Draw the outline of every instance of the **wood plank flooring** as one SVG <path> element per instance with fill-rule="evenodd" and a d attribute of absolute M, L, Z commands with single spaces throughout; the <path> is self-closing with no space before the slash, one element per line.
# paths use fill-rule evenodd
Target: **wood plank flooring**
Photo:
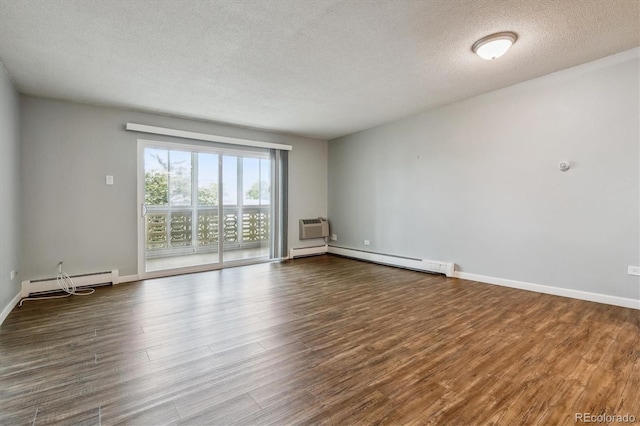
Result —
<path fill-rule="evenodd" d="M 0 329 L 0 425 L 113 425 L 287 425 L 291 424 L 366 425 L 574 424 L 574 413 L 633 415 L 640 421 L 640 311 L 523 291 L 387 267 L 326 255 L 281 263 L 265 264 L 101 288 L 93 296 L 30 302 L 12 312 Z"/>

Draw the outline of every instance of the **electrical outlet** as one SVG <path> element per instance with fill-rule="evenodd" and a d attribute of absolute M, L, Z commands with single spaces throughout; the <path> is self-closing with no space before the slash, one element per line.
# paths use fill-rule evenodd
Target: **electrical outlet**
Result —
<path fill-rule="evenodd" d="M 114 185 L 114 177 L 111 175 L 107 175 L 106 178 L 106 185 Z"/>
<path fill-rule="evenodd" d="M 10 280 L 14 280 L 17 274 L 18 273 L 14 270 L 10 272 Z"/>
<path fill-rule="evenodd" d="M 364 240 L 364 244 L 365 246 L 369 246 L 370 244 L 370 240 Z"/>
<path fill-rule="evenodd" d="M 635 275 L 640 276 L 640 266 L 628 266 L 628 274 L 631 275 Z"/>
<path fill-rule="evenodd" d="M 337 234 L 332 234 L 331 239 L 333 241 L 337 241 L 338 239 L 338 238 Z"/>

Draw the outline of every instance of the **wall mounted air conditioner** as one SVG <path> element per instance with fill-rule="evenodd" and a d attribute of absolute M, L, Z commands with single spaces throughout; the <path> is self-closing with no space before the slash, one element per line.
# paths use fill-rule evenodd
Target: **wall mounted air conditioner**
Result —
<path fill-rule="evenodd" d="M 299 240 L 307 239 L 311 239 L 327 237 L 329 236 L 329 226 L 327 220 L 321 217 L 314 219 L 299 219 Z"/>

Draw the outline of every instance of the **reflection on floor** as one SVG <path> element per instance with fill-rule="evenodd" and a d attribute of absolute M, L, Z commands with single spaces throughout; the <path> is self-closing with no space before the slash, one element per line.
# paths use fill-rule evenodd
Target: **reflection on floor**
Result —
<path fill-rule="evenodd" d="M 198 266 L 210 264 L 219 262 L 218 253 L 214 252 L 215 253 L 196 254 L 147 259 L 146 264 L 146 271 L 151 272 L 179 268 Z M 269 247 L 259 247 L 257 248 L 223 251 L 223 258 L 224 262 L 249 259 L 266 258 L 269 256 Z"/>

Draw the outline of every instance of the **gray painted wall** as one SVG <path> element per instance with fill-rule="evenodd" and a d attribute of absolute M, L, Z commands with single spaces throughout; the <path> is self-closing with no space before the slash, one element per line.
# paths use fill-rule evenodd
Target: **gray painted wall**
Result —
<path fill-rule="evenodd" d="M 329 142 L 329 218 L 338 240 L 333 245 L 382 253 L 454 262 L 462 272 L 636 299 L 640 298 L 640 278 L 627 275 L 627 265 L 640 265 L 640 164 L 639 49 L 621 54 L 350 135 Z M 557 167 L 559 160 L 571 160 L 573 168 L 564 174 Z M 369 248 L 363 245 L 364 238 L 371 241 Z"/>
<path fill-rule="evenodd" d="M 10 281 L 10 272 L 14 270 L 21 273 L 20 257 L 21 246 L 20 231 L 21 212 L 20 173 L 19 169 L 20 161 L 20 98 L 2 64 L 0 64 L 0 312 L 4 310 L 10 302 L 20 291 L 20 274 Z"/>
<path fill-rule="evenodd" d="M 57 262 L 63 260 L 69 274 L 118 269 L 121 275 L 137 274 L 137 138 L 173 142 L 172 138 L 125 131 L 124 124 L 130 122 L 233 137 L 288 144 L 293 146 L 289 159 L 289 247 L 301 247 L 318 244 L 318 240 L 298 241 L 297 218 L 327 216 L 327 142 L 323 141 L 113 108 L 108 108 L 26 96 L 22 97 L 23 160 L 22 165 L 22 190 L 24 194 L 23 265 L 23 280 L 49 277 L 57 271 Z M 106 174 L 114 176 L 115 186 L 104 185 Z"/>

